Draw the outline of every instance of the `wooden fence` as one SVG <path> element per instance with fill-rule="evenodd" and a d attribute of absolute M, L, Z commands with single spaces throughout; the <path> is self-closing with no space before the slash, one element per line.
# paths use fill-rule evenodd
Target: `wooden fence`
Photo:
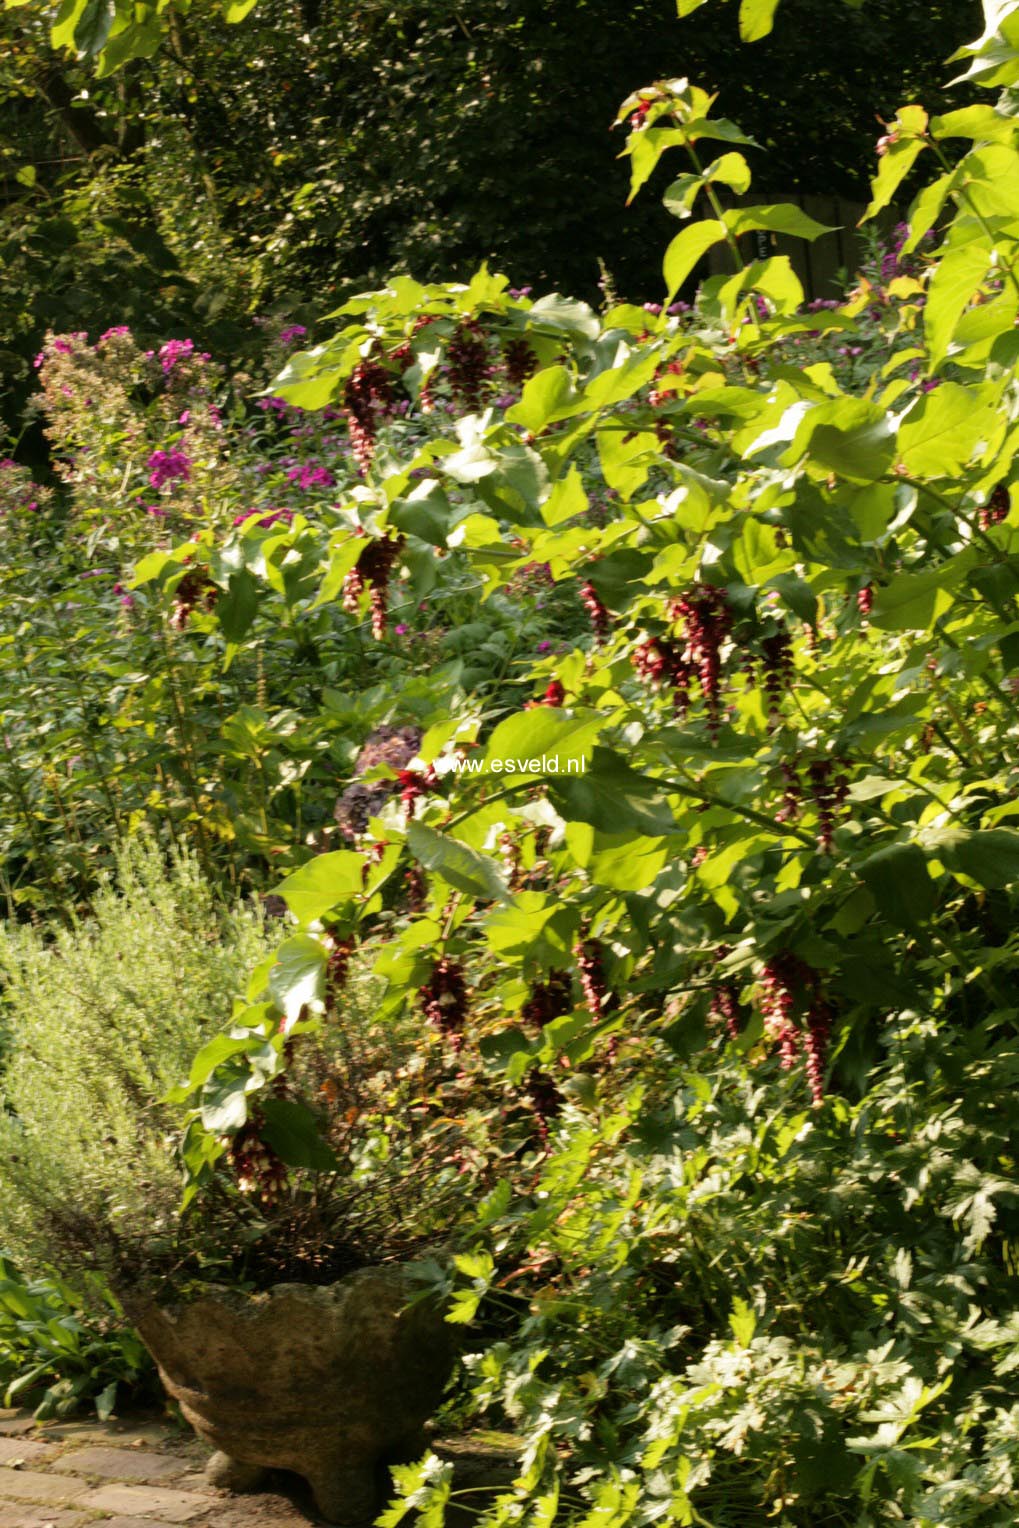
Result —
<path fill-rule="evenodd" d="M 851 282 L 860 268 L 864 255 L 864 244 L 856 227 L 866 206 L 842 198 L 794 194 L 788 195 L 751 195 L 739 199 L 738 206 L 783 202 L 793 203 L 817 221 L 835 230 L 811 242 L 790 236 L 759 231 L 744 236 L 739 243 L 746 259 L 761 259 L 776 255 L 788 255 L 793 269 L 803 286 L 807 301 L 840 296 L 840 280 L 848 276 Z M 725 244 L 720 244 L 710 251 L 706 261 L 708 274 L 728 273 L 732 269 Z M 897 209 L 887 209 L 871 224 L 886 234 L 900 221 L 901 215 Z"/>

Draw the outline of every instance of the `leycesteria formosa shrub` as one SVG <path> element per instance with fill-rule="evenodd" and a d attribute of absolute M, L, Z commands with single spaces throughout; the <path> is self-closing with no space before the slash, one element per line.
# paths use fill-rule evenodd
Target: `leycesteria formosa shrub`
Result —
<path fill-rule="evenodd" d="M 829 360 L 792 361 L 797 337 L 820 332 L 853 346 L 874 290 L 811 314 L 787 258 L 744 259 L 742 235 L 757 230 L 814 236 L 820 229 L 795 207 L 721 205 L 716 188 L 747 190 L 746 140 L 697 87 L 667 80 L 634 94 L 621 109 L 636 190 L 674 149 L 687 161 L 668 195 L 683 224 L 665 254 L 665 312 L 526 298 L 484 270 L 467 286 L 420 286 L 408 278 L 345 305 L 337 337 L 293 357 L 275 388 L 292 405 L 344 412 L 359 462 L 317 571 L 321 601 L 343 601 L 383 631 L 392 573 L 402 558 L 463 560 L 477 583 L 480 612 L 537 563 L 589 619 L 586 636 L 528 660 L 526 697 L 418 709 L 417 756 L 375 754 L 363 782 L 388 786 L 342 848 L 310 858 L 277 886 L 293 920 L 282 945 L 256 972 L 229 1028 L 195 1059 L 184 1153 L 192 1204 L 232 1173 L 238 1135 L 245 1141 L 245 1192 L 311 1196 L 327 1103 L 306 1098 L 258 1161 L 250 1146 L 263 1105 L 341 997 L 352 950 L 387 984 L 380 1015 L 412 1015 L 459 1087 L 473 1077 L 531 1114 L 444 1282 L 455 1320 L 505 1323 L 473 1356 L 474 1395 L 524 1434 L 521 1474 L 490 1520 L 742 1524 L 1011 1523 L 1018 1460 L 1009 1376 L 1016 1362 L 1014 1089 L 1019 663 L 1019 424 L 1019 120 L 987 104 L 931 118 L 907 104 L 883 134 L 869 215 L 881 212 L 919 161 L 937 177 L 912 201 L 902 258 L 939 243 L 895 289 L 899 347 L 859 392 L 844 387 Z M 403 1497 L 384 1522 L 419 1508 L 437 1522 L 450 1488 L 448 1468 L 433 1456 L 396 1475 Z M 727 246 L 733 270 L 704 281 L 692 322 L 667 309 L 712 246 Z M 1019 75 L 1011 6 L 990 5 L 984 54 Z M 450 428 L 394 435 L 393 417 L 427 417 L 451 395 Z M 519 401 L 497 400 L 495 366 L 515 369 Z M 280 570 L 304 532 L 276 526 Z M 259 585 L 258 557 L 222 550 Z"/>

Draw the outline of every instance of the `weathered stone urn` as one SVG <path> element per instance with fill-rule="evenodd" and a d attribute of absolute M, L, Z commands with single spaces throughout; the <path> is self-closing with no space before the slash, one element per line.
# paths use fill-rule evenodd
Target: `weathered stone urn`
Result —
<path fill-rule="evenodd" d="M 208 1468 L 210 1483 L 235 1489 L 255 1489 L 265 1468 L 278 1468 L 298 1473 L 309 1482 L 323 1517 L 341 1524 L 368 1523 L 377 1512 L 385 1462 L 420 1456 L 426 1444 L 422 1426 L 437 1407 L 455 1355 L 452 1332 L 435 1301 L 410 1303 L 415 1289 L 406 1268 L 385 1266 L 357 1271 L 328 1286 L 280 1285 L 261 1295 L 206 1295 L 175 1308 L 137 1301 L 128 1302 L 128 1312 L 154 1358 L 164 1384 L 198 1434 L 218 1449 Z"/>

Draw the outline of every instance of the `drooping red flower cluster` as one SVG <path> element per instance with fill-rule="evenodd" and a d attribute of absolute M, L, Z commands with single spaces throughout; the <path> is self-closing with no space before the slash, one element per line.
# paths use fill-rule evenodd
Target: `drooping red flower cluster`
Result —
<path fill-rule="evenodd" d="M 806 1072 L 813 1102 L 818 1106 L 824 1098 L 824 1075 L 833 1018 L 832 1008 L 823 992 L 820 974 L 790 952 L 784 951 L 771 958 L 764 968 L 760 1003 L 765 1032 L 778 1045 L 783 1069 L 789 1070 L 795 1065 L 802 1042 L 806 1057 Z M 803 1029 L 796 1022 L 797 1011 L 803 1015 Z"/>
<path fill-rule="evenodd" d="M 843 806 L 848 795 L 849 779 L 844 773 L 835 774 L 836 762 L 831 759 L 825 758 L 812 761 L 807 768 L 810 795 L 818 814 L 818 847 L 825 853 L 831 854 L 833 845 L 833 834 L 837 815 Z"/>
<path fill-rule="evenodd" d="M 182 631 L 186 628 L 191 615 L 195 609 L 200 607 L 208 611 L 213 610 L 219 595 L 219 589 L 203 571 L 195 569 L 187 572 L 176 586 L 174 593 L 174 602 L 170 618 L 170 626 L 177 631 Z"/>
<path fill-rule="evenodd" d="M 775 727 L 780 719 L 781 700 L 791 687 L 794 669 L 791 637 L 785 628 L 781 628 L 763 639 L 760 645 L 762 684 L 768 708 L 769 726 Z"/>
<path fill-rule="evenodd" d="M 535 981 L 526 1000 L 521 1009 L 521 1017 L 524 1022 L 539 1032 L 552 1021 L 571 1012 L 573 1008 L 572 982 L 569 973 L 561 970 L 552 970 L 545 981 Z"/>
<path fill-rule="evenodd" d="M 260 1131 L 263 1121 L 256 1115 L 239 1131 L 232 1136 L 227 1147 L 227 1155 L 240 1192 L 257 1198 L 267 1208 L 278 1202 L 286 1189 L 288 1178 L 287 1169 L 281 1160 L 261 1138 Z"/>
<path fill-rule="evenodd" d="M 850 783 L 842 759 L 820 758 L 804 761 L 794 758 L 784 760 L 780 766 L 784 787 L 782 802 L 775 816 L 778 822 L 796 821 L 805 798 L 812 802 L 818 814 L 818 847 L 825 853 L 832 853 L 834 828 L 839 814 L 846 802 Z"/>
<path fill-rule="evenodd" d="M 542 696 L 537 699 L 531 699 L 525 703 L 524 709 L 531 709 L 544 706 L 546 707 L 559 708 L 563 706 L 567 692 L 561 682 L 557 679 L 553 679 L 548 684 Z"/>
<path fill-rule="evenodd" d="M 489 384 L 490 360 L 479 321 L 467 319 L 463 321 L 456 329 L 447 346 L 446 361 L 449 385 L 458 404 L 471 413 L 480 411 Z"/>
<path fill-rule="evenodd" d="M 659 408 L 671 399 L 677 397 L 675 391 L 652 386 L 648 396 L 648 402 L 651 408 Z M 682 374 L 684 367 L 684 362 L 680 359 L 676 359 L 659 368 L 656 374 L 656 382 L 665 376 Z"/>
<path fill-rule="evenodd" d="M 426 876 L 421 866 L 414 862 L 404 873 L 403 879 L 408 911 L 415 915 L 423 911 L 427 900 L 428 885 Z"/>
<path fill-rule="evenodd" d="M 343 398 L 353 450 L 361 475 L 366 474 L 373 458 L 379 426 L 392 413 L 393 401 L 392 378 L 390 372 L 376 360 L 365 358 L 358 363 L 346 385 Z"/>
<path fill-rule="evenodd" d="M 685 657 L 693 665 L 705 705 L 709 731 L 717 735 L 721 717 L 721 701 L 722 649 L 732 627 L 732 613 L 724 590 L 710 584 L 696 583 L 670 604 L 669 615 L 672 620 L 682 622 L 687 650 Z"/>
<path fill-rule="evenodd" d="M 355 940 L 348 935 L 334 940 L 327 960 L 326 971 L 326 994 L 330 1003 L 334 1003 L 346 985 L 349 972 L 349 966 L 355 947 Z"/>
<path fill-rule="evenodd" d="M 978 517 L 980 526 L 985 531 L 1003 522 L 1008 516 L 1010 509 L 1010 498 L 1008 486 L 1002 482 L 996 485 L 989 498 L 987 504 L 980 508 Z"/>
<path fill-rule="evenodd" d="M 873 607 L 874 597 L 873 586 L 865 583 L 856 593 L 856 605 L 861 616 L 865 619 L 870 615 Z"/>
<path fill-rule="evenodd" d="M 587 611 L 596 640 L 600 643 L 605 640 L 611 630 L 612 622 L 611 614 L 600 598 L 591 581 L 586 581 L 580 586 L 579 595 L 581 602 Z"/>
<path fill-rule="evenodd" d="M 467 1015 L 467 990 L 462 963 L 443 956 L 436 963 L 428 980 L 418 991 L 419 1003 L 427 1019 L 449 1042 L 455 1053 L 462 1048 L 464 1027 Z"/>
<path fill-rule="evenodd" d="M 537 1136 L 542 1143 L 548 1140 L 549 1122 L 561 1112 L 563 1105 L 562 1095 L 553 1078 L 543 1071 L 536 1069 L 529 1072 L 523 1084 L 523 1091 L 529 1101 L 535 1117 Z"/>
<path fill-rule="evenodd" d="M 693 666 L 684 655 L 682 647 L 664 636 L 646 637 L 631 653 L 631 661 L 639 677 L 656 690 L 671 689 L 676 710 L 685 714 L 689 704 L 689 688 L 694 675 Z"/>
<path fill-rule="evenodd" d="M 438 784 L 438 777 L 433 766 L 429 765 L 425 770 L 401 769 L 398 773 L 401 801 L 405 809 L 408 822 L 413 818 L 417 801 L 423 797 Z"/>
<path fill-rule="evenodd" d="M 741 1025 L 741 1017 L 737 984 L 730 980 L 724 980 L 716 985 L 713 989 L 709 1012 L 711 1018 L 724 1024 L 730 1039 L 735 1040 L 739 1037 Z M 722 961 L 732 952 L 728 944 L 719 944 L 714 953 L 716 963 Z"/>
<path fill-rule="evenodd" d="M 343 588 L 343 607 L 351 614 L 357 613 L 361 596 L 366 586 L 370 591 L 371 627 L 374 638 L 380 640 L 385 636 L 388 606 L 388 585 L 392 569 L 404 547 L 405 539 L 402 533 L 392 536 L 388 533 L 380 537 L 370 539 L 361 552 L 353 568 L 347 573 Z"/>
<path fill-rule="evenodd" d="M 525 339 L 517 338 L 507 342 L 503 349 L 503 361 L 506 379 L 509 386 L 513 388 L 521 388 L 538 367 L 538 359 L 531 347 Z"/>
<path fill-rule="evenodd" d="M 594 1019 L 599 1020 L 618 1006 L 618 999 L 608 986 L 604 973 L 602 948 L 597 941 L 588 939 L 578 943 L 574 950 L 574 955 L 577 961 L 581 986 L 588 1011 Z"/>

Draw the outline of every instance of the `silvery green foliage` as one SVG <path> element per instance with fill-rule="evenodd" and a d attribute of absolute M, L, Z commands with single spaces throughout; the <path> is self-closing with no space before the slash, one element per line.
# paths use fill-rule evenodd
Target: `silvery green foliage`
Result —
<path fill-rule="evenodd" d="M 0 1245 L 33 1269 L 50 1262 L 67 1271 L 60 1221 L 70 1215 L 86 1250 L 90 1227 L 100 1259 L 107 1229 L 128 1235 L 141 1224 L 156 1229 L 179 1197 L 174 1138 L 161 1099 L 186 1071 L 193 1050 L 229 1016 L 230 994 L 266 947 L 261 914 L 253 909 L 221 909 L 190 856 L 175 857 L 169 867 L 154 842 L 136 839 L 121 852 L 115 878 L 108 878 L 95 900 L 93 915 L 66 927 L 9 925 L 0 930 L 0 1021 L 7 1051 L 0 1079 L 0 1181 Z"/>

